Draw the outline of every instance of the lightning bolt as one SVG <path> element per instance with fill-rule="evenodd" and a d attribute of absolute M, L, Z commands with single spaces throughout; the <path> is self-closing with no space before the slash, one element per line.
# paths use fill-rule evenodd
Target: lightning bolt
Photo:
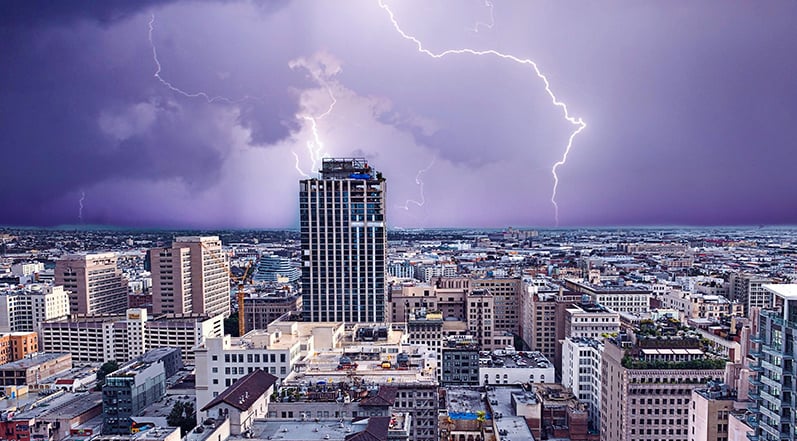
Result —
<path fill-rule="evenodd" d="M 212 96 L 204 91 L 194 92 L 188 92 L 176 86 L 161 76 L 162 69 L 162 65 L 158 58 L 157 49 L 153 39 L 155 17 L 152 13 L 148 25 L 148 38 L 152 51 L 152 56 L 156 69 L 153 75 L 160 83 L 172 91 L 188 98 L 203 98 L 209 103 L 222 102 L 230 104 L 237 104 L 249 100 L 263 101 L 262 97 L 246 95 L 238 99 L 233 99 L 223 96 Z M 320 138 L 317 121 L 324 118 L 331 113 L 337 101 L 329 85 L 315 74 L 315 79 L 321 84 L 325 86 L 331 99 L 331 103 L 327 110 L 319 116 L 315 117 L 305 114 L 299 117 L 311 123 L 311 129 L 313 136 L 313 140 L 307 142 L 307 146 L 312 164 L 311 170 L 315 170 L 317 164 L 324 156 L 323 149 L 324 145 Z M 297 152 L 292 152 L 295 158 L 295 168 L 299 174 L 309 179 L 309 175 L 302 170 L 299 165 L 299 158 Z"/>
<path fill-rule="evenodd" d="M 559 208 L 556 198 L 559 181 L 557 172 L 558 168 L 566 163 L 569 154 L 575 137 L 586 127 L 586 123 L 580 118 L 576 118 L 570 115 L 567 105 L 558 99 L 552 90 L 548 79 L 541 71 L 538 66 L 533 60 L 504 53 L 492 49 L 484 50 L 477 50 L 469 48 L 451 49 L 436 53 L 426 48 L 420 40 L 404 31 L 398 23 L 393 12 L 382 0 L 378 0 L 379 6 L 386 11 L 393 26 L 401 37 L 413 43 L 419 52 L 433 58 L 438 59 L 451 55 L 458 55 L 491 56 L 510 61 L 518 64 L 530 66 L 538 78 L 543 81 L 546 92 L 549 96 L 553 105 L 561 109 L 566 120 L 577 128 L 571 133 L 562 158 L 553 165 L 551 171 L 554 181 L 551 199 L 555 212 L 555 220 L 557 227 L 559 223 Z"/>
<path fill-rule="evenodd" d="M 155 16 L 152 13 L 148 25 L 149 27 L 148 38 L 152 51 L 153 60 L 156 66 L 156 70 L 153 76 L 163 85 L 169 89 L 188 98 L 204 98 L 208 103 L 223 102 L 230 104 L 235 104 L 250 100 L 262 101 L 264 98 L 247 95 L 235 100 L 224 96 L 212 96 L 204 91 L 194 92 L 188 92 L 179 88 L 161 76 L 162 67 L 157 54 L 157 50 L 153 40 Z"/>
<path fill-rule="evenodd" d="M 485 23 L 480 21 L 476 23 L 474 27 L 469 29 L 477 34 L 479 31 L 479 27 L 482 26 L 488 29 L 492 29 L 495 23 L 494 10 L 494 6 L 492 2 L 488 0 L 485 0 L 484 6 L 488 8 L 490 12 L 490 23 Z"/>
<path fill-rule="evenodd" d="M 338 101 L 332 92 L 332 88 L 325 82 L 317 79 L 327 90 L 330 100 L 329 106 L 325 112 L 317 116 L 305 114 L 300 115 L 300 118 L 310 123 L 310 129 L 313 133 L 313 139 L 307 142 L 307 149 L 310 154 L 310 159 L 313 163 L 310 167 L 310 172 L 315 171 L 319 161 L 324 158 L 324 143 L 321 139 L 321 136 L 318 132 L 318 121 L 327 117 L 331 113 Z M 293 152 L 294 156 L 298 157 L 297 152 Z M 298 169 L 298 161 L 297 163 L 297 171 Z"/>
<path fill-rule="evenodd" d="M 425 203 L 424 184 L 422 179 L 422 175 L 428 172 L 433 166 L 435 164 L 436 158 L 433 158 L 429 165 L 425 168 L 418 171 L 416 175 L 415 182 L 419 187 L 420 195 L 420 201 L 412 200 L 407 200 L 403 206 L 398 206 L 401 208 L 408 211 L 410 206 L 408 205 L 413 204 L 419 207 L 423 207 Z"/>
<path fill-rule="evenodd" d="M 80 223 L 82 224 L 83 222 L 83 213 L 85 197 L 86 197 L 85 191 L 81 191 L 81 196 L 79 200 L 79 210 L 78 214 Z"/>

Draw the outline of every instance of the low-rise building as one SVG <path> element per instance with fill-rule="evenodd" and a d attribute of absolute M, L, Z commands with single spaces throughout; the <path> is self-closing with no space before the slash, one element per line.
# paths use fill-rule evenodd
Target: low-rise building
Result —
<path fill-rule="evenodd" d="M 481 358 L 481 365 L 479 369 L 479 384 L 483 386 L 488 385 L 554 382 L 555 378 L 554 365 L 540 352 L 536 351 L 516 352 L 511 347 L 504 350 L 497 350 Z"/>
<path fill-rule="evenodd" d="M 152 349 L 162 347 L 176 347 L 181 348 L 184 364 L 194 365 L 194 347 L 203 342 L 205 338 L 220 337 L 223 332 L 223 316 L 210 317 L 199 315 L 181 315 L 167 314 L 150 318 L 146 309 L 132 308 L 123 315 L 73 316 L 68 320 L 43 322 L 41 347 L 45 350 L 69 352 L 73 354 L 75 363 L 105 362 L 113 360 L 124 363 L 137 357 Z"/>
<path fill-rule="evenodd" d="M 13 332 L 11 333 L 0 334 L 0 364 L 6 363 L 19 360 L 30 354 L 38 352 L 38 335 L 34 332 Z"/>
<path fill-rule="evenodd" d="M 0 365 L 0 386 L 14 386 L 27 385 L 34 388 L 38 385 L 39 381 L 64 372 L 72 368 L 72 356 L 68 353 L 62 353 L 48 352 L 35 355 L 12 362 Z"/>
<path fill-rule="evenodd" d="M 242 435 L 251 429 L 255 420 L 265 418 L 268 413 L 269 398 L 273 391 L 278 378 L 260 369 L 257 369 L 242 377 L 204 406 L 201 410 L 214 419 L 230 419 L 230 434 L 235 435 Z"/>

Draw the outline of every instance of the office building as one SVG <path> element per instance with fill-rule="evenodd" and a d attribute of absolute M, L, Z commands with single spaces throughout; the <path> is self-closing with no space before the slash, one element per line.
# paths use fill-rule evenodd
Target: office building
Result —
<path fill-rule="evenodd" d="M 223 252 L 219 236 L 185 236 L 176 238 L 171 247 L 153 248 L 149 253 L 152 270 L 152 298 L 154 314 L 202 314 L 212 316 L 223 315 L 230 316 L 230 278 L 228 256 Z"/>
<path fill-rule="evenodd" d="M 624 441 L 629 440 L 650 441 L 682 440 L 688 438 L 688 416 L 693 390 L 702 387 L 708 380 L 725 378 L 725 360 L 713 357 L 704 351 L 699 336 L 678 333 L 679 329 L 668 320 L 630 333 L 607 339 L 602 354 L 601 377 L 600 441 Z"/>
<path fill-rule="evenodd" d="M 274 255 L 264 255 L 259 258 L 254 274 L 253 279 L 254 282 L 284 283 L 293 283 L 298 281 L 301 276 L 301 271 L 292 265 L 290 259 Z"/>
<path fill-rule="evenodd" d="M 62 286 L 56 286 L 40 284 L 31 284 L 18 289 L 14 288 L 0 292 L 0 332 L 38 332 L 43 321 L 63 319 L 70 315 L 70 301 L 69 294 L 65 292 Z"/>
<path fill-rule="evenodd" d="M 294 313 L 301 312 L 302 299 L 301 294 L 287 290 L 261 290 L 248 294 L 244 299 L 244 313 L 245 333 L 257 329 L 266 329 L 270 323 L 289 313 Z"/>
<path fill-rule="evenodd" d="M 503 334 L 508 333 L 515 335 L 520 335 L 520 297 L 523 286 L 523 284 L 520 278 L 480 278 L 472 280 L 471 285 L 474 290 L 486 290 L 494 297 L 494 311 L 495 315 L 494 326 L 494 330 Z"/>
<path fill-rule="evenodd" d="M 565 316 L 565 337 L 583 337 L 597 339 L 603 338 L 605 336 L 618 333 L 620 329 L 620 318 L 618 313 L 609 310 L 598 304 L 588 303 L 578 303 L 566 309 Z"/>
<path fill-rule="evenodd" d="M 81 363 L 115 361 L 123 363 L 142 355 L 151 349 L 163 347 L 181 348 L 184 363 L 190 365 L 194 364 L 194 347 L 203 342 L 205 338 L 223 336 L 223 316 L 210 317 L 199 315 L 172 315 L 168 314 L 150 317 L 145 309 L 128 309 L 124 315 L 110 315 L 79 317 L 73 317 L 68 320 L 45 322 L 42 326 L 42 337 L 40 345 L 44 350 L 70 352 L 76 362 Z"/>
<path fill-rule="evenodd" d="M 563 343 L 562 376 L 562 384 L 571 390 L 578 399 L 587 405 L 588 417 L 590 430 L 598 432 L 600 425 L 600 420 L 602 364 L 601 359 L 604 346 L 602 342 L 596 339 L 581 337 L 567 337 Z"/>
<path fill-rule="evenodd" d="M 385 274 L 386 229 L 385 216 L 385 180 L 380 173 L 372 169 L 364 159 L 352 158 L 323 159 L 320 178 L 300 180 L 300 225 L 301 229 L 303 313 L 305 321 L 385 322 L 386 295 Z"/>
<path fill-rule="evenodd" d="M 128 282 L 117 265 L 117 255 L 113 253 L 101 253 L 99 254 L 76 254 L 66 255 L 56 261 L 55 274 L 55 285 L 60 285 L 70 294 L 70 313 L 88 315 L 122 313 L 127 307 L 127 300 Z"/>
<path fill-rule="evenodd" d="M 442 365 L 441 386 L 475 386 L 479 385 L 479 352 L 480 346 L 477 340 L 470 336 L 463 336 L 459 337 L 449 337 L 446 341 L 442 348 Z"/>
<path fill-rule="evenodd" d="M 105 383 L 102 388 L 103 398 L 103 434 L 130 434 L 133 422 L 131 417 L 136 415 L 143 409 L 164 397 L 166 393 L 166 380 L 182 368 L 180 348 L 160 348 L 149 352 L 138 358 L 124 365 L 116 371 L 106 376 Z"/>
<path fill-rule="evenodd" d="M 692 403 L 689 407 L 689 441 L 728 441 L 729 435 L 730 416 L 734 411 L 734 403 L 736 396 L 725 383 L 711 381 L 703 388 L 692 390 Z"/>

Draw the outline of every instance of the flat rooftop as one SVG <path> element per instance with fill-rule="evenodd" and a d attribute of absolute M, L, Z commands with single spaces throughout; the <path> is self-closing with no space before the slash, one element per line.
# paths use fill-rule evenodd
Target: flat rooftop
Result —
<path fill-rule="evenodd" d="M 774 294 L 787 300 L 797 300 L 797 284 L 765 284 L 761 286 L 767 290 Z"/>
<path fill-rule="evenodd" d="M 49 361 L 55 360 L 61 357 L 70 355 L 70 353 L 61 353 L 48 352 L 44 353 L 40 353 L 31 357 L 0 365 L 0 370 L 4 371 L 13 370 L 28 369 Z"/>
<path fill-rule="evenodd" d="M 272 422 L 257 420 L 252 427 L 252 438 L 244 438 L 231 436 L 230 439 L 255 439 L 264 440 L 307 441 L 323 440 L 342 441 L 349 435 L 364 430 L 366 426 L 366 421 L 355 423 L 346 422 L 340 423 L 321 422 L 279 421 Z"/>

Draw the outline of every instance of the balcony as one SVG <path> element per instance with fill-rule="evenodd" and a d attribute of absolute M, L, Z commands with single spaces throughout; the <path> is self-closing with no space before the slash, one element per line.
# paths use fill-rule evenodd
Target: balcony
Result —
<path fill-rule="evenodd" d="M 761 333 L 757 333 L 759 334 L 752 334 L 750 337 L 751 342 L 756 343 L 763 343 L 764 341 L 763 336 L 762 338 Z"/>
<path fill-rule="evenodd" d="M 749 379 L 749 383 L 754 386 L 759 387 L 763 385 L 762 381 L 757 378 L 759 377 L 750 377 Z"/>
<path fill-rule="evenodd" d="M 759 436 L 754 433 L 756 432 L 747 432 L 747 434 L 746 434 L 749 441 L 760 441 L 760 440 Z"/>
<path fill-rule="evenodd" d="M 751 350 L 749 354 L 751 356 L 755 358 L 759 359 L 763 356 L 763 352 L 759 349 L 755 349 L 757 350 Z"/>
<path fill-rule="evenodd" d="M 750 391 L 748 395 L 749 398 L 756 401 L 760 400 L 760 394 L 756 391 Z"/>
<path fill-rule="evenodd" d="M 760 408 L 757 402 L 751 402 L 747 404 L 747 408 L 750 412 L 757 413 L 760 411 Z"/>
<path fill-rule="evenodd" d="M 751 415 L 746 418 L 746 422 L 751 428 L 756 429 L 759 427 L 758 417 L 757 419 L 756 417 Z"/>
<path fill-rule="evenodd" d="M 763 368 L 760 364 L 756 363 L 757 364 L 752 364 L 750 365 L 750 369 L 755 372 L 763 372 Z"/>

